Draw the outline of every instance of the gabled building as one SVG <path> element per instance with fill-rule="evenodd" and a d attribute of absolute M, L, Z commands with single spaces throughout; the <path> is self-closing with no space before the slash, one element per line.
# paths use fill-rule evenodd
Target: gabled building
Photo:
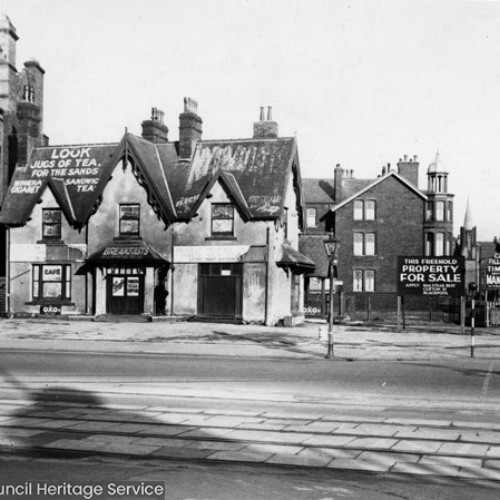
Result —
<path fill-rule="evenodd" d="M 419 166 L 417 159 L 406 156 L 397 163 L 397 171 L 389 166 L 383 168 L 381 175 L 374 179 L 361 179 L 354 177 L 353 171 L 344 169 L 339 164 L 335 167 L 333 179 L 303 179 L 306 214 L 306 228 L 300 242 L 300 250 L 316 262 L 316 270 L 306 278 L 306 312 L 311 315 L 325 316 L 328 310 L 328 262 L 323 243 L 329 231 L 333 231 L 339 244 L 336 282 L 335 287 L 335 311 L 353 318 L 367 319 L 396 310 L 397 285 L 396 266 L 398 256 L 415 256 L 420 255 L 437 256 L 450 254 L 452 241 L 453 210 L 452 197 L 447 188 L 447 175 L 437 160 L 430 165 L 427 174 L 429 180 L 428 191 L 418 188 Z M 413 307 L 422 307 L 418 300 L 413 299 Z"/>
<path fill-rule="evenodd" d="M 169 141 L 161 110 L 153 108 L 151 118 L 142 123 L 142 137 L 126 133 L 119 143 L 34 147 L 25 164 L 18 164 L 6 195 L 0 216 L 0 222 L 8 226 L 8 298 L 6 312 L 10 314 L 59 314 L 92 315 L 113 314 L 178 315 L 213 320 L 295 324 L 303 319 L 303 273 L 314 268 L 314 262 L 298 252 L 298 242 L 303 220 L 302 191 L 296 138 L 279 138 L 277 123 L 261 111 L 260 120 L 254 124 L 254 135 L 251 139 L 202 140 L 202 121 L 197 112 L 197 102 L 185 98 L 185 107 L 179 118 L 179 141 Z"/>

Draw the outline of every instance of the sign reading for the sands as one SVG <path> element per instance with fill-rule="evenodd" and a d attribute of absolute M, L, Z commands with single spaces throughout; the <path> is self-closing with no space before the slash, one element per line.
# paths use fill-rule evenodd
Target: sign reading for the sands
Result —
<path fill-rule="evenodd" d="M 11 194 L 24 196 L 37 195 L 47 179 L 54 179 L 59 182 L 53 186 L 58 190 L 65 190 L 77 212 L 94 202 L 94 196 L 102 176 L 110 162 L 116 149 L 116 145 L 110 144 L 106 145 L 44 147 L 35 149 L 27 166 L 17 170 L 10 188 Z"/>
<path fill-rule="evenodd" d="M 102 164 L 101 149 L 85 146 L 81 147 L 66 147 L 50 148 L 39 150 L 28 166 L 30 180 L 41 180 L 47 177 L 65 178 L 65 186 L 75 186 L 75 191 L 80 192 L 93 191 L 98 182 L 99 176 L 99 168 Z M 19 181 L 19 188 L 27 187 L 25 181 Z"/>
<path fill-rule="evenodd" d="M 410 295 L 414 294 L 423 295 L 435 295 L 462 296 L 464 293 L 464 274 L 465 266 L 464 257 L 460 256 L 440 257 L 400 257 L 398 259 L 398 295 Z"/>

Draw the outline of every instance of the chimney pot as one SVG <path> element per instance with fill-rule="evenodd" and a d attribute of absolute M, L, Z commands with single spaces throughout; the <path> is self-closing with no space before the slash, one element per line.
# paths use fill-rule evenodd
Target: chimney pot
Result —
<path fill-rule="evenodd" d="M 259 120 L 262 121 L 266 120 L 265 119 L 264 108 L 263 106 L 261 107 L 260 108 L 260 116 Z"/>
<path fill-rule="evenodd" d="M 404 161 L 406 162 L 408 158 L 408 155 L 404 155 Z"/>
<path fill-rule="evenodd" d="M 267 119 L 268 121 L 272 121 L 272 107 L 270 106 L 268 106 L 267 111 Z"/>

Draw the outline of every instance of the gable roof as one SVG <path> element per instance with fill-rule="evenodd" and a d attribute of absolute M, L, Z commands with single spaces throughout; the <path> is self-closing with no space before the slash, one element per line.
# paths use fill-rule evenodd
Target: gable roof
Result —
<path fill-rule="evenodd" d="M 40 198 L 48 184 L 69 221 L 76 226 L 82 226 L 86 221 L 96 203 L 100 190 L 100 185 L 107 182 L 111 171 L 115 164 L 114 156 L 117 144 L 107 144 L 105 145 L 78 145 L 45 147 L 35 148 L 26 167 L 16 168 L 4 201 L 0 215 L 0 222 L 8 224 L 24 224 L 32 211 L 34 205 Z"/>
<path fill-rule="evenodd" d="M 275 139 L 251 139 L 208 141 L 201 141 L 197 144 L 191 161 L 178 161 L 173 168 L 168 169 L 167 178 L 171 188 L 177 214 L 180 219 L 188 218 L 202 191 L 219 170 L 232 176 L 224 179 L 231 184 L 237 184 L 253 219 L 277 219 L 282 211 L 293 164 L 296 160 L 296 140 L 292 138 L 277 138 Z"/>
<path fill-rule="evenodd" d="M 422 199 L 427 200 L 427 196 L 415 186 L 404 177 L 394 171 L 390 171 L 387 173 L 379 177 L 358 191 L 335 206 L 330 210 L 333 212 L 346 205 L 369 190 L 381 183 L 387 180 L 388 178 L 393 177 L 405 185 L 417 195 L 421 197 Z"/>
<path fill-rule="evenodd" d="M 47 146 L 34 149 L 26 167 L 17 168 L 6 195 L 0 214 L 0 222 L 10 225 L 21 225 L 25 223 L 45 187 L 49 185 L 68 220 L 75 227 L 83 227 L 99 205 L 103 191 L 118 163 L 126 158 L 132 165 L 132 170 L 140 185 L 147 189 L 148 201 L 159 218 L 167 224 L 191 219 L 215 182 L 220 181 L 237 205 L 244 217 L 248 219 L 278 219 L 282 213 L 291 176 L 297 176 L 299 169 L 296 138 L 248 139 L 198 142 L 191 160 L 179 159 L 175 143 L 156 144 L 137 136 L 126 133 L 118 144 Z M 298 194 L 298 206 L 302 204 L 300 188 Z"/>

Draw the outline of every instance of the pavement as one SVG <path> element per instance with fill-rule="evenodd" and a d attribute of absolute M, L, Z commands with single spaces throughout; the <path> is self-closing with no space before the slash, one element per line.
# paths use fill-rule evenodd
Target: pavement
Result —
<path fill-rule="evenodd" d="M 160 321 L 144 323 L 71 320 L 54 318 L 48 319 L 0 319 L 0 349 L 27 349 L 109 352 L 132 352 L 197 355 L 293 358 L 317 359 L 325 356 L 327 349 L 327 327 L 324 322 L 307 322 L 303 325 L 294 327 L 268 327 L 260 325 L 243 325 L 174 321 L 167 317 Z M 476 359 L 500 359 L 500 328 L 476 328 L 472 339 L 469 328 L 465 334 L 460 334 L 460 326 L 440 323 L 428 325 L 412 325 L 402 332 L 397 332 L 394 325 L 369 326 L 361 324 L 334 325 L 334 355 L 340 360 L 409 360 L 458 359 L 471 357 L 471 339 L 474 343 L 473 353 Z"/>
<path fill-rule="evenodd" d="M 497 419 L 500 404 L 491 404 L 480 423 L 472 418 L 438 418 L 432 411 L 425 419 L 412 416 L 388 416 L 385 410 L 391 402 L 379 401 L 378 412 L 368 411 L 359 404 L 344 404 L 341 411 L 326 415 L 264 411 L 129 405 L 111 405 L 77 390 L 72 394 L 53 394 L 39 387 L 22 399 L 0 401 L 0 449 L 23 454 L 101 454 L 141 458 L 200 460 L 267 464 L 431 476 L 471 480 L 500 481 L 500 424 Z M 325 357 L 327 341 L 318 335 L 326 326 L 320 322 L 292 328 L 160 321 L 148 323 L 133 323 L 81 321 L 51 318 L 47 319 L 6 319 L 0 321 L 0 350 L 34 349 L 43 351 L 140 352 L 172 354 L 311 359 Z M 360 325 L 335 325 L 335 354 L 338 359 L 420 360 L 469 358 L 470 354 L 470 336 L 459 334 L 459 327 L 437 324 L 430 327 L 415 326 L 400 334 L 390 325 L 377 328 Z M 500 352 L 500 331 L 478 329 L 475 333 L 474 357 L 496 360 Z"/>

